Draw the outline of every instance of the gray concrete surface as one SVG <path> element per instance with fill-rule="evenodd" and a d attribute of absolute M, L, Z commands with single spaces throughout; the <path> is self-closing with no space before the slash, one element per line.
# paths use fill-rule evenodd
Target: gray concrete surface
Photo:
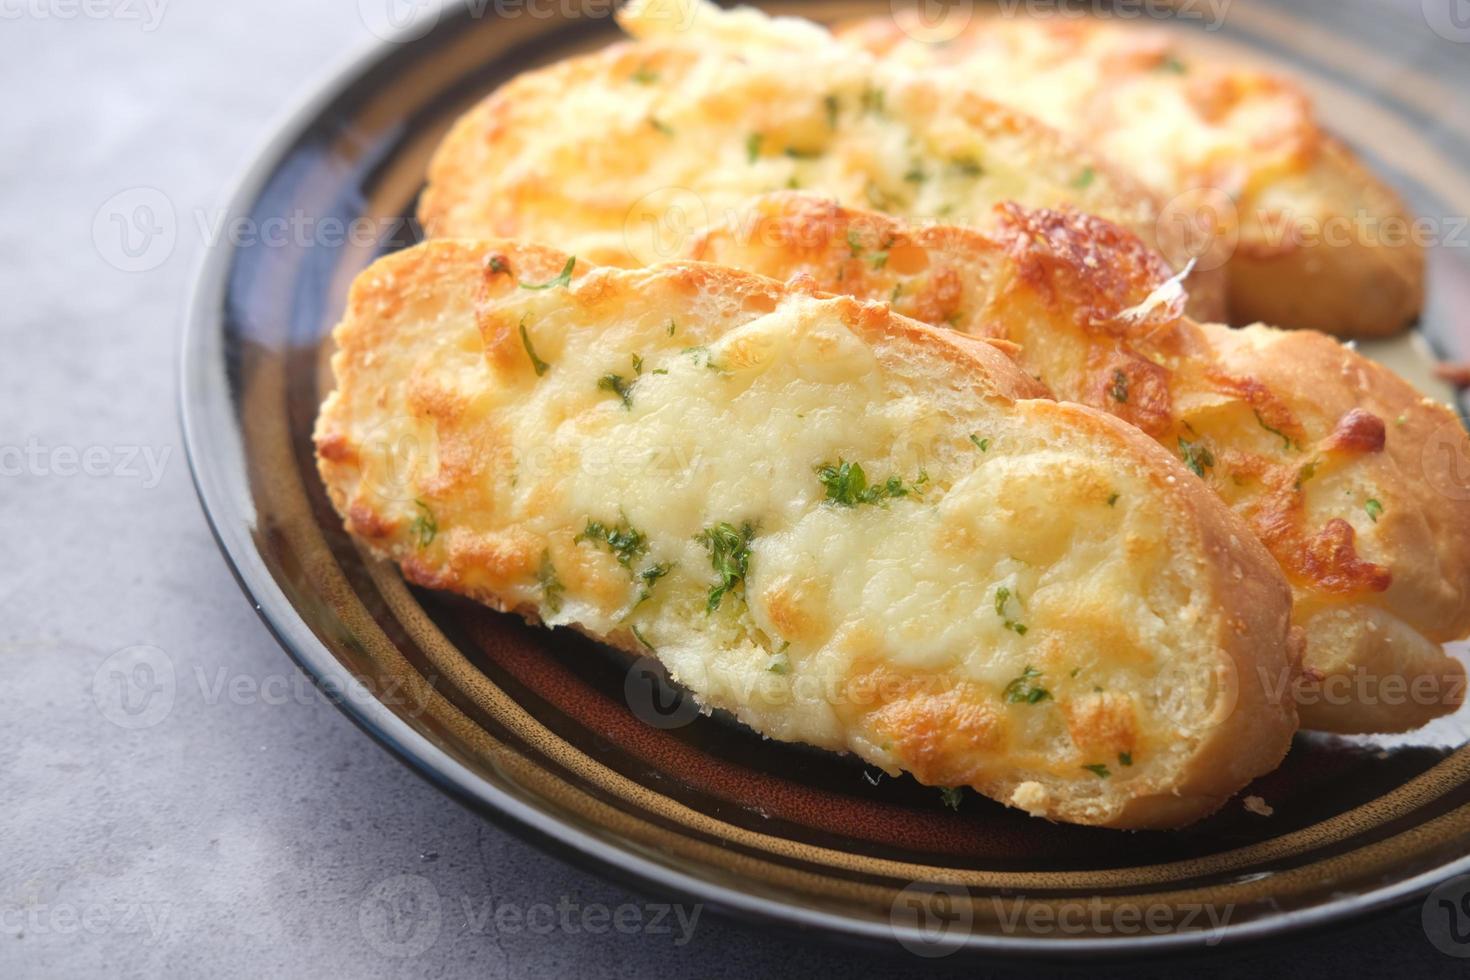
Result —
<path fill-rule="evenodd" d="M 0 4 L 0 181 L 5 203 L 0 248 L 0 627 L 0 976 L 255 976 L 726 977 L 937 972 L 943 964 L 882 959 L 700 916 L 691 930 L 650 931 L 651 903 L 539 853 L 460 808 L 404 769 L 313 693 L 262 627 L 218 556 L 192 492 L 175 419 L 175 369 L 182 303 L 204 242 L 192 220 L 182 220 L 176 246 L 151 270 L 127 274 L 94 240 L 94 219 L 116 193 L 156 187 L 185 215 L 218 213 L 237 174 L 280 114 L 334 62 L 371 39 L 362 17 L 367 1 L 3 0 Z M 1441 955 L 1424 938 L 1417 906 L 1364 925 L 1188 966 L 1202 977 L 1236 969 L 1307 977 L 1375 972 L 1422 976 L 1463 974 L 1464 962 Z M 165 658 L 177 682 L 167 711 L 153 717 L 119 714 L 108 658 L 143 644 L 142 664 Z M 1132 977 L 1173 970 L 1156 963 L 1128 968 Z"/>

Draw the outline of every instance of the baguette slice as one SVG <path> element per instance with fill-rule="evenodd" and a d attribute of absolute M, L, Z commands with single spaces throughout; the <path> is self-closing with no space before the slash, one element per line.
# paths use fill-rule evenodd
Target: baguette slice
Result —
<path fill-rule="evenodd" d="M 1424 249 L 1410 235 L 1413 219 L 1399 196 L 1317 123 L 1309 97 L 1294 81 L 1193 53 L 1166 33 L 1087 17 L 1010 16 L 983 12 L 937 38 L 910 9 L 838 27 L 838 38 L 885 60 L 925 70 L 951 69 L 956 84 L 1007 103 L 1083 141 L 1169 202 L 1168 215 L 1218 235 L 1225 254 L 1231 322 L 1267 322 L 1349 336 L 1396 334 L 1413 323 L 1423 303 Z"/>
<path fill-rule="evenodd" d="M 569 626 L 635 654 L 654 653 L 707 707 L 725 709 L 765 736 L 854 753 L 892 773 L 906 769 L 928 785 L 965 786 L 1048 819 L 1126 828 L 1178 826 L 1205 815 L 1284 756 L 1297 720 L 1291 697 L 1274 699 L 1262 678 L 1292 679 L 1289 592 L 1273 562 L 1238 521 L 1170 456 L 1132 427 L 1087 407 L 1053 402 L 995 346 L 929 327 L 850 298 L 816 297 L 752 274 L 688 261 L 639 270 L 589 269 L 544 249 L 503 242 L 435 241 L 379 261 L 357 280 L 336 336 L 336 391 L 326 399 L 315 431 L 322 477 L 349 531 L 421 586 L 455 591 L 552 626 Z"/>
<path fill-rule="evenodd" d="M 818 289 L 881 301 L 919 320 L 1017 344 L 1019 363 L 1064 399 L 1088 404 L 1135 424 L 1198 469 L 1198 475 L 1247 522 L 1284 568 L 1295 592 L 1294 621 L 1306 630 L 1305 679 L 1299 694 L 1303 726 L 1342 733 L 1408 730 L 1455 709 L 1464 700 L 1465 668 L 1440 645 L 1470 635 L 1470 489 L 1461 470 L 1470 459 L 1470 440 L 1449 408 L 1426 399 L 1398 376 L 1321 333 L 1200 324 L 1180 315 L 1178 292 L 1163 291 L 1169 269 L 1135 237 L 1096 218 L 1004 206 L 993 234 L 942 226 L 911 228 L 885 216 L 850 210 L 811 195 L 782 193 L 758 200 L 747 213 L 695 241 L 689 255 L 781 279 L 799 275 Z"/>
<path fill-rule="evenodd" d="M 723 13 L 708 3 L 667 0 L 625 7 L 619 22 L 640 39 L 519 75 L 458 121 L 434 155 L 419 215 L 430 237 L 507 237 L 555 244 L 589 262 L 630 267 L 674 258 L 700 228 L 726 219 L 756 194 L 789 187 L 814 189 L 849 203 L 915 219 L 937 217 L 956 224 L 989 223 L 994 202 L 1013 199 L 1035 207 L 1069 204 L 1129 227 L 1181 268 L 1190 258 L 1185 228 L 1160 218 L 1162 210 L 1150 191 L 1091 152 L 1031 118 L 970 91 L 875 62 L 807 21 L 770 19 L 752 10 Z M 1223 311 L 1224 277 L 1213 269 L 1190 279 L 1192 309 L 1208 317 Z"/>

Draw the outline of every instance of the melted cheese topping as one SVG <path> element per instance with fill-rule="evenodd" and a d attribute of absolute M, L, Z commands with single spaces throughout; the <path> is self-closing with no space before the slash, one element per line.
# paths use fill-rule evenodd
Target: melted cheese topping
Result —
<path fill-rule="evenodd" d="M 1017 201 L 1035 206 L 1073 205 L 1110 219 L 1154 241 L 1157 213 L 1151 196 L 1046 128 L 946 80 L 928 78 L 838 44 L 814 24 L 766 19 L 752 12 L 715 14 L 702 4 L 691 9 L 697 25 L 685 31 L 678 17 L 636 11 L 621 18 L 623 25 L 647 38 L 517 77 L 463 120 L 435 157 L 422 213 L 430 233 L 446 237 L 503 236 L 550 242 L 589 261 L 627 266 L 670 259 L 699 229 L 731 218 L 753 195 L 788 188 L 812 189 L 850 204 L 915 218 L 940 218 L 959 224 L 989 225 L 996 202 Z"/>

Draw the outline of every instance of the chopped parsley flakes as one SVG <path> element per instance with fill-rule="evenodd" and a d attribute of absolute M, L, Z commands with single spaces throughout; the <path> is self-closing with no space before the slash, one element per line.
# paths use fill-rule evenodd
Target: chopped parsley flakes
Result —
<path fill-rule="evenodd" d="M 1027 633 L 1028 627 L 1022 623 L 1011 620 L 1006 612 L 1006 605 L 1012 597 L 1011 591 L 1006 586 L 1001 586 L 996 589 L 995 600 L 995 613 L 1004 620 L 1004 628 L 1023 636 Z"/>
<path fill-rule="evenodd" d="M 748 521 L 738 528 L 727 522 L 721 522 L 705 529 L 696 539 L 709 551 L 712 567 L 719 577 L 719 582 L 710 589 L 707 605 L 707 613 L 718 609 L 725 595 L 738 589 L 742 589 L 748 571 L 750 556 L 750 545 L 755 535 L 755 529 Z"/>
<path fill-rule="evenodd" d="M 646 65 L 642 65 L 630 76 L 630 80 L 638 84 L 647 85 L 652 84 L 658 81 L 660 77 L 659 73 L 651 70 Z"/>
<path fill-rule="evenodd" d="M 1283 449 L 1291 449 L 1295 443 L 1283 432 L 1279 429 L 1269 425 L 1258 409 L 1252 409 L 1261 428 L 1283 440 Z"/>
<path fill-rule="evenodd" d="M 1113 399 L 1120 403 L 1127 403 L 1129 398 L 1129 380 L 1127 375 L 1122 369 L 1114 369 L 1112 382 L 1108 390 Z"/>
<path fill-rule="evenodd" d="M 1373 522 L 1377 523 L 1379 517 L 1383 512 L 1383 506 L 1377 499 L 1369 498 L 1365 504 L 1365 511 Z"/>
<path fill-rule="evenodd" d="M 597 385 L 598 389 L 612 392 L 619 397 L 625 410 L 632 408 L 631 392 L 633 384 L 619 374 L 608 374 L 598 380 Z"/>
<path fill-rule="evenodd" d="M 838 98 L 835 94 L 829 94 L 823 99 L 825 109 L 827 122 L 829 129 L 836 129 L 840 110 L 840 104 Z"/>
<path fill-rule="evenodd" d="M 569 286 L 576 261 L 576 256 L 570 256 L 560 274 L 548 282 L 540 284 L 532 284 L 521 281 L 517 282 L 522 289 L 541 290 Z"/>
<path fill-rule="evenodd" d="M 1072 187 L 1079 190 L 1084 189 L 1091 185 L 1095 179 L 1096 174 L 1093 167 L 1087 166 L 1070 182 Z"/>
<path fill-rule="evenodd" d="M 1109 778 L 1111 774 L 1108 768 L 1105 764 L 1097 763 L 1080 767 L 1103 779 Z"/>
<path fill-rule="evenodd" d="M 764 137 L 762 133 L 752 133 L 747 137 L 745 145 L 748 163 L 754 164 L 759 156 Z"/>
<path fill-rule="evenodd" d="M 538 357 L 531 342 L 527 329 L 525 316 L 519 324 L 519 331 L 523 346 L 530 360 L 536 375 L 539 377 L 545 374 L 550 365 Z"/>
<path fill-rule="evenodd" d="M 418 511 L 409 528 L 410 535 L 416 540 L 418 548 L 423 549 L 433 542 L 438 532 L 438 527 L 436 519 L 431 509 L 421 500 L 415 499 L 414 503 Z"/>
<path fill-rule="evenodd" d="M 629 567 L 631 562 L 647 553 L 648 547 L 647 538 L 644 533 L 633 528 L 624 516 L 617 525 L 609 527 L 601 522 L 589 519 L 583 531 L 575 537 L 574 542 L 592 541 L 605 544 L 622 566 Z"/>
<path fill-rule="evenodd" d="M 982 452 L 987 452 L 990 442 L 989 438 L 982 438 L 977 435 L 972 433 L 969 438 L 974 445 Z"/>
<path fill-rule="evenodd" d="M 964 793 L 964 787 L 941 787 L 940 790 L 941 797 L 943 804 L 953 810 L 958 811 L 963 799 Z"/>
<path fill-rule="evenodd" d="M 1198 476 L 1202 478 L 1206 475 L 1205 471 L 1215 465 L 1215 459 L 1208 447 L 1198 442 L 1192 443 L 1185 440 L 1181 437 L 1178 441 L 1181 456 L 1186 465 Z"/>
<path fill-rule="evenodd" d="M 1036 704 L 1051 698 L 1051 693 L 1037 683 L 1037 678 L 1042 677 L 1042 672 L 1027 664 L 1020 676 L 1009 682 L 1003 692 L 1004 700 L 1009 703 L 1017 703 Z"/>
<path fill-rule="evenodd" d="M 911 496 L 922 496 L 922 488 L 929 478 L 922 471 L 917 479 L 906 485 L 900 476 L 890 476 L 884 483 L 869 485 L 862 465 L 839 459 L 837 464 L 825 464 L 817 468 L 817 477 L 826 489 L 826 500 L 836 506 L 855 507 L 864 504 L 882 504 L 888 500 Z"/>
<path fill-rule="evenodd" d="M 543 605 L 552 613 L 556 613 L 561 610 L 565 588 L 558 576 L 553 564 L 548 550 L 543 552 L 538 573 L 538 582 L 541 588 Z"/>

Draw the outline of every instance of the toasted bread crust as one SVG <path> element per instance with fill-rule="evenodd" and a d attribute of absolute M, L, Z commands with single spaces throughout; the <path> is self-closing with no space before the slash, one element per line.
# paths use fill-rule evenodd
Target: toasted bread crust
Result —
<path fill-rule="evenodd" d="M 315 435 L 322 477 L 349 530 L 419 584 L 461 592 L 500 609 L 579 629 L 633 653 L 656 653 L 700 697 L 770 735 L 840 749 L 938 785 L 963 784 L 1047 818 L 1118 827 L 1179 826 L 1212 810 L 1283 756 L 1296 723 L 1295 706 L 1262 680 L 1292 673 L 1288 589 L 1271 559 L 1209 491 L 1138 430 L 1087 407 L 1054 402 L 995 345 L 933 328 L 850 298 L 813 296 L 762 277 L 696 262 L 625 272 L 576 265 L 569 288 L 535 290 L 567 267 L 558 253 L 501 242 L 436 241 L 378 261 L 355 285 L 337 337 L 337 387 L 324 404 Z M 583 481 L 587 453 L 609 445 L 632 447 L 669 412 L 673 432 L 710 452 L 750 453 L 771 463 L 771 486 L 794 487 L 748 518 L 760 525 L 737 600 L 705 612 L 708 560 L 687 534 L 751 495 L 738 480 L 750 463 L 685 484 L 619 467 Z M 964 652 L 962 670 L 946 656 L 920 664 L 884 636 L 907 623 L 933 643 L 933 614 L 878 598 L 881 616 L 849 611 L 845 581 L 890 534 L 925 527 L 939 553 L 902 543 L 903 560 L 850 595 L 865 596 L 899 570 L 919 577 L 894 595 L 925 596 L 938 569 L 994 560 L 1012 568 L 1014 595 L 960 578 L 950 588 L 981 589 L 979 606 L 953 610 L 959 634 L 939 648 Z M 868 446 L 874 480 L 921 444 L 930 460 L 922 497 L 845 507 L 827 501 L 796 445 L 837 418 L 859 427 L 816 454 Z M 834 675 L 845 685 L 877 684 L 866 698 L 768 703 L 721 674 L 769 680 L 771 657 L 783 657 L 782 683 Z M 1067 542 L 1127 532 L 1095 555 L 1125 558 L 1088 579 L 1125 590 L 1093 596 L 1061 580 L 1054 598 L 1039 575 L 1093 559 Z M 373 436 L 402 413 L 423 429 L 427 448 L 388 485 Z M 725 414 L 720 428 L 804 407 L 809 419 L 784 434 L 728 432 L 705 444 L 705 399 Z M 625 523 L 625 563 L 579 530 L 588 514 Z M 640 354 L 633 391 L 590 379 L 625 361 L 624 344 Z M 668 562 L 647 599 L 637 599 L 633 571 L 656 559 Z M 1018 699 L 1005 693 L 1030 676 L 1035 664 L 1047 693 Z M 820 556 L 841 547 L 846 556 L 822 573 Z M 606 516 L 583 498 L 620 501 Z M 779 404 L 735 402 L 780 391 Z M 948 419 L 919 442 L 925 418 Z M 1036 520 L 1073 529 L 1037 534 Z M 981 450 L 971 428 L 991 434 Z M 549 455 L 528 463 L 528 447 Z"/>
<path fill-rule="evenodd" d="M 1320 333 L 1198 324 L 1181 314 L 1178 296 L 1138 310 L 1167 279 L 1167 266 L 1127 232 L 1085 215 L 1005 206 L 994 233 L 932 225 L 920 228 L 807 195 L 786 193 L 759 199 L 748 215 L 698 238 L 691 254 L 779 278 L 797 275 L 813 287 L 889 303 L 902 314 L 1010 344 L 1019 362 L 1060 396 L 1117 415 L 1197 464 L 1202 478 L 1241 515 L 1281 563 L 1296 591 L 1296 622 L 1307 630 L 1304 725 L 1339 732 L 1406 730 L 1453 709 L 1463 700 L 1464 668 L 1438 645 L 1470 635 L 1470 492 L 1458 467 L 1470 458 L 1470 442 L 1450 409 L 1424 398 L 1395 374 Z M 1418 694 L 1387 698 L 1384 686 L 1421 684 Z M 1340 688 L 1346 678 L 1367 679 L 1369 687 Z M 868 257 L 881 245 L 887 258 L 877 267 Z"/>
<path fill-rule="evenodd" d="M 908 13 L 853 22 L 838 29 L 838 37 L 863 50 L 914 66 L 951 68 L 978 90 L 1014 104 L 1086 142 L 1192 217 L 1209 217 L 1226 247 L 1230 318 L 1233 323 L 1267 322 L 1349 336 L 1386 336 L 1406 329 L 1418 315 L 1423 299 L 1424 251 L 1407 233 L 1411 221 L 1402 199 L 1340 143 L 1320 130 L 1307 95 L 1289 79 L 1212 61 L 1183 49 L 1168 34 L 1086 18 L 975 16 L 961 33 L 939 45 L 924 45 Z M 1201 187 L 1217 193 L 1199 206 L 1184 202 Z"/>

